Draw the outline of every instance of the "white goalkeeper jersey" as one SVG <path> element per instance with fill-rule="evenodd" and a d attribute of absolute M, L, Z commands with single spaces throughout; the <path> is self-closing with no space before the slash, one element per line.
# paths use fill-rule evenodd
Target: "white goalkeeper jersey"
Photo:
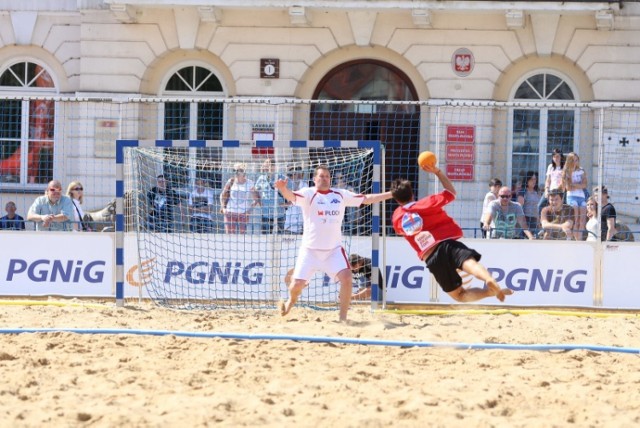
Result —
<path fill-rule="evenodd" d="M 303 213 L 304 225 L 302 240 L 302 246 L 310 249 L 329 250 L 342 246 L 342 224 L 346 207 L 359 207 L 365 199 L 364 195 L 355 193 L 344 189 L 331 189 L 327 191 L 320 191 L 315 187 L 306 187 L 293 192 L 296 196 L 295 205 L 301 207 Z"/>

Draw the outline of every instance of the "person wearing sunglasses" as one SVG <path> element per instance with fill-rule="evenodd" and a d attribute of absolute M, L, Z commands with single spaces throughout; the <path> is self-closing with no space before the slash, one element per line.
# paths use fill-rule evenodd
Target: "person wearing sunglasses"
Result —
<path fill-rule="evenodd" d="M 36 223 L 36 229 L 40 231 L 70 231 L 74 229 L 71 221 L 74 217 L 74 206 L 71 198 L 62 194 L 62 186 L 60 181 L 56 180 L 52 180 L 48 184 L 44 195 L 37 198 L 30 207 L 27 216 L 27 220 L 32 221 Z"/>
<path fill-rule="evenodd" d="M 81 206 L 84 200 L 84 192 L 82 183 L 78 181 L 72 181 L 67 188 L 66 195 L 70 197 L 74 206 L 74 218 L 73 231 L 90 231 L 90 226 L 83 221 L 84 215 L 83 210 Z"/>
<path fill-rule="evenodd" d="M 530 230 L 521 205 L 511 200 L 512 195 L 509 187 L 503 185 L 498 192 L 498 199 L 490 203 L 489 210 L 485 215 L 483 223 L 483 229 L 490 232 L 490 238 L 520 239 L 523 233 L 530 240 L 534 239 L 533 235 Z"/>
<path fill-rule="evenodd" d="M 237 233 L 244 234 L 250 219 L 251 212 L 254 207 L 261 205 L 260 195 L 256 189 L 253 181 L 246 176 L 246 165 L 242 163 L 235 163 L 233 170 L 233 175 L 226 183 L 220 197 L 221 207 L 221 211 L 224 215 L 224 219 L 225 233 Z"/>

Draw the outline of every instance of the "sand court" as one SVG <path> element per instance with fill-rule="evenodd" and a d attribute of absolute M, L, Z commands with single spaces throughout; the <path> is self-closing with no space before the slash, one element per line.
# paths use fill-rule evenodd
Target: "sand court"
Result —
<path fill-rule="evenodd" d="M 4 329 L 46 328 L 83 330 L 90 335 L 68 332 L 0 334 L 0 410 L 4 426 L 123 426 L 146 427 L 173 426 L 428 426 L 636 426 L 640 421 L 640 359 L 638 354 L 600 351 L 596 347 L 640 348 L 639 321 L 635 316 L 572 316 L 543 313 L 416 316 L 372 312 L 366 307 L 352 307 L 348 326 L 337 322 L 338 311 L 319 311 L 295 307 L 285 319 L 275 311 L 172 311 L 146 303 L 119 309 L 110 304 L 63 301 L 56 305 L 0 304 L 0 326 Z M 455 349 L 442 343 L 591 345 L 594 349 L 536 351 L 505 349 Z M 337 342 L 339 338 L 360 341 L 434 342 L 435 347 L 385 346 Z M 180 337 L 165 332 L 176 332 L 274 336 L 258 339 Z M 337 339 L 311 343 L 301 338 L 307 336 Z M 106 328 L 116 330 L 118 334 L 102 334 Z M 291 338 L 274 340 L 283 335 Z"/>

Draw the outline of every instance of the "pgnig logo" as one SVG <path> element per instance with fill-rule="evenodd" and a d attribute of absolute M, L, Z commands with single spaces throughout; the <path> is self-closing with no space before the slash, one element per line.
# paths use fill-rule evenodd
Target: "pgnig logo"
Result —
<path fill-rule="evenodd" d="M 140 270 L 137 264 L 130 268 L 127 273 L 126 278 L 127 282 L 131 285 L 135 287 L 139 287 L 147 284 L 150 282 L 155 262 L 155 258 L 152 258 L 145 261 L 140 264 Z"/>
<path fill-rule="evenodd" d="M 401 225 L 402 229 L 407 236 L 412 236 L 418 233 L 422 230 L 423 224 L 422 218 L 418 214 L 412 213 L 405 213 L 402 218 Z"/>

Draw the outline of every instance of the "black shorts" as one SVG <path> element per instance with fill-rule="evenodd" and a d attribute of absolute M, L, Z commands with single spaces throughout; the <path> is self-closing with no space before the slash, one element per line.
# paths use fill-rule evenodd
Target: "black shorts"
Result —
<path fill-rule="evenodd" d="M 481 260 L 481 255 L 476 251 L 467 247 L 466 245 L 456 240 L 445 240 L 439 244 L 434 251 L 425 262 L 428 269 L 434 276 L 441 288 L 447 293 L 453 291 L 462 285 L 462 279 L 456 270 L 461 268 L 463 263 L 468 259 L 473 258 L 477 261 Z"/>

